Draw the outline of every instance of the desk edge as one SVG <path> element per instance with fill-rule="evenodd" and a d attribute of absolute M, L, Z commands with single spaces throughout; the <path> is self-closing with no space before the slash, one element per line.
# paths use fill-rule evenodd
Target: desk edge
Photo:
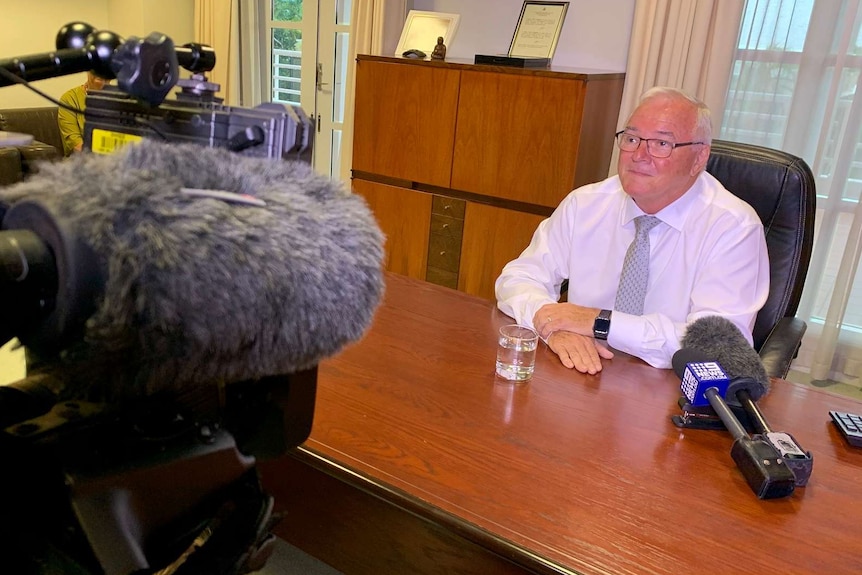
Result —
<path fill-rule="evenodd" d="M 307 445 L 300 445 L 289 454 L 299 461 L 389 504 L 393 505 L 421 519 L 441 527 L 515 564 L 539 575 L 580 575 L 577 571 L 573 571 L 518 544 L 494 534 L 483 528 L 468 521 L 461 519 L 398 488 L 382 483 L 355 469 L 335 461 L 319 451 Z"/>

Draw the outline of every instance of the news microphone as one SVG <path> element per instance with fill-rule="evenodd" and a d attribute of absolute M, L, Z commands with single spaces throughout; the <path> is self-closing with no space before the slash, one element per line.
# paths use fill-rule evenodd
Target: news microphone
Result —
<path fill-rule="evenodd" d="M 187 391 L 206 386 L 294 373 L 310 368 L 363 336 L 382 297 L 383 237 L 366 202 L 341 185 L 314 172 L 307 164 L 242 156 L 217 148 L 145 140 L 111 155 L 81 154 L 62 162 L 45 164 L 40 172 L 25 181 L 0 190 L 0 236 L 17 235 L 11 248 L 17 268 L 0 282 L 0 295 L 17 294 L 17 302 L 1 297 L 0 321 L 4 335 L 14 335 L 36 356 L 49 358 L 68 378 L 70 396 L 102 401 Z M 31 274 L 37 274 L 38 291 L 17 289 Z M 26 256 L 32 252 L 39 266 L 30 267 Z"/>
<path fill-rule="evenodd" d="M 717 361 L 725 370 L 729 378 L 728 388 L 722 394 L 728 404 L 741 406 L 755 431 L 772 444 L 786 461 L 796 477 L 796 486 L 806 486 L 813 467 L 813 458 L 789 433 L 773 431 L 756 402 L 769 391 L 769 380 L 759 356 L 736 326 L 726 318 L 719 316 L 706 316 L 696 320 L 689 325 L 681 343 L 684 348 L 679 352 L 680 358 L 675 355 L 672 361 L 674 368 L 678 375 L 681 361 L 690 361 L 694 354 Z"/>
<path fill-rule="evenodd" d="M 693 405 L 709 404 L 721 420 L 734 439 L 731 450 L 731 456 L 751 489 L 761 499 L 779 498 L 791 495 L 795 488 L 796 480 L 794 475 L 779 452 L 770 443 L 759 436 L 750 437 L 742 425 L 727 405 L 720 390 L 729 388 L 730 380 L 721 367 L 714 361 L 700 362 L 689 362 L 684 369 L 681 381 L 681 389 Z M 693 353 L 684 349 L 675 354 L 673 361 L 675 367 Z"/>
<path fill-rule="evenodd" d="M 681 349 L 697 350 L 720 364 L 727 374 L 730 380 L 725 398 L 728 403 L 739 405 L 736 395 L 737 390 L 745 389 L 755 401 L 768 393 L 770 382 L 759 356 L 736 325 L 726 318 L 719 316 L 705 316 L 693 321 L 687 328 L 681 342 Z"/>
<path fill-rule="evenodd" d="M 687 365 L 703 364 L 698 373 L 703 377 L 702 371 L 718 365 L 723 377 L 728 377 L 723 368 L 716 362 L 714 357 L 698 349 L 688 348 L 681 348 L 672 357 L 672 366 L 676 374 L 684 384 L 680 387 L 683 394 L 678 403 L 683 411 L 683 415 L 673 415 L 671 418 L 675 425 L 686 428 L 701 429 L 724 429 L 724 425 L 711 407 L 703 394 L 704 388 L 692 388 L 691 380 L 685 378 Z M 747 430 L 753 431 L 753 426 L 749 420 L 748 415 L 728 391 L 731 383 L 729 379 L 723 380 L 719 377 L 716 382 L 719 391 L 731 410 Z"/>

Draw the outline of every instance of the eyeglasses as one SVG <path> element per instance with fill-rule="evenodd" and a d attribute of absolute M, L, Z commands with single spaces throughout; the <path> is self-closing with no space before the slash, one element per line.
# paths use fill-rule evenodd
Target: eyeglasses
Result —
<path fill-rule="evenodd" d="M 652 157 L 659 158 L 665 158 L 669 157 L 675 148 L 692 145 L 705 144 L 705 142 L 697 141 L 677 143 L 661 139 L 648 139 L 639 137 L 623 131 L 621 131 L 615 134 L 616 142 L 620 150 L 627 152 L 633 152 L 638 149 L 642 141 L 646 143 L 648 152 Z"/>

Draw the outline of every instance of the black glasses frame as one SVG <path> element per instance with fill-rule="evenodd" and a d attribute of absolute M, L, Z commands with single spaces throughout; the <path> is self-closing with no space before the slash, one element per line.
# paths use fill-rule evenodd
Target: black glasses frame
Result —
<path fill-rule="evenodd" d="M 702 145 L 706 143 L 702 141 L 695 141 L 676 143 L 660 138 L 644 138 L 628 133 L 624 130 L 615 133 L 615 140 L 620 150 L 629 152 L 633 152 L 637 150 L 642 142 L 646 142 L 648 152 L 651 156 L 659 158 L 665 158 L 670 156 L 675 148 L 693 145 Z M 670 145 L 669 152 L 665 155 L 660 155 L 655 153 L 651 146 L 651 142 L 661 142 Z M 630 149 L 624 149 L 621 138 L 622 135 L 627 135 L 629 138 L 637 140 L 637 145 Z"/>

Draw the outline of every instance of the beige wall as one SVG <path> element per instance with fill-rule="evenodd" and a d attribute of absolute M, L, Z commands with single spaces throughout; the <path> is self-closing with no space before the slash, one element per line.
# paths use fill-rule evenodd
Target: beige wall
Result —
<path fill-rule="evenodd" d="M 108 21 L 112 30 L 124 36 L 132 36 L 145 37 L 155 31 L 162 33 L 170 37 L 177 46 L 194 41 L 194 0 L 107 0 Z"/>
<path fill-rule="evenodd" d="M 194 40 L 194 0 L 0 0 L 0 60 L 55 50 L 56 34 L 64 24 L 76 21 L 86 22 L 98 29 L 107 29 L 124 37 L 133 36 L 144 37 L 154 31 L 167 34 L 178 46 Z M 0 87 L 0 108 L 36 107 L 52 105 L 49 101 L 21 86 Z M 13 342 L 0 348 L 0 385 L 22 378 L 25 372 L 23 350 L 12 350 Z M 58 98 L 71 86 L 84 81 L 84 73 L 33 82 L 35 87 L 53 97 Z"/>
<path fill-rule="evenodd" d="M 75 21 L 83 21 L 99 29 L 106 29 L 124 36 L 135 36 L 144 37 L 155 30 L 169 36 L 179 45 L 192 41 L 194 33 L 193 15 L 194 0 L 0 0 L 0 13 L 2 17 L 0 28 L 0 58 L 6 59 L 26 55 L 53 51 L 57 32 L 65 24 Z M 0 87 L 0 108 L 11 108 L 52 105 L 49 101 L 21 86 Z M 68 88 L 84 81 L 84 73 L 33 82 L 35 87 L 57 99 Z M 10 33 L 13 26 L 16 33 Z"/>

